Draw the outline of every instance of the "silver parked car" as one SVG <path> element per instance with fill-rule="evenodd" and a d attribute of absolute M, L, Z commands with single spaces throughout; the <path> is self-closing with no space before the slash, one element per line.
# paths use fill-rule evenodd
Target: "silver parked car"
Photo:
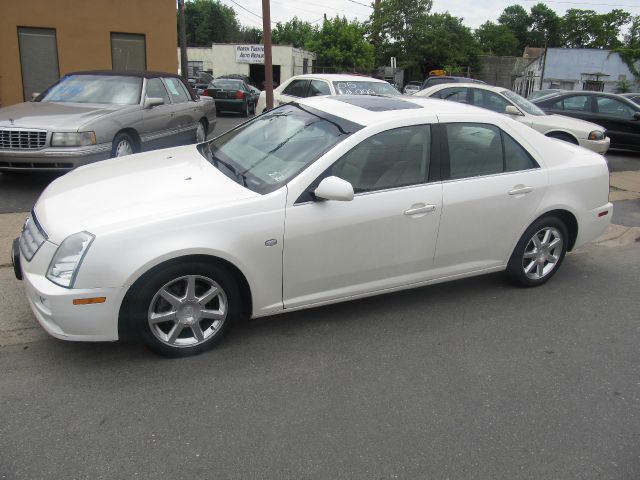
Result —
<path fill-rule="evenodd" d="M 207 135 L 214 129 L 216 121 L 215 102 L 210 98 L 197 96 L 184 80 L 175 74 L 152 72 L 87 71 L 67 74 L 32 101 L 0 109 L 0 172 L 19 171 L 66 171 L 85 164 L 105 159 L 174 145 L 204 141 Z"/>

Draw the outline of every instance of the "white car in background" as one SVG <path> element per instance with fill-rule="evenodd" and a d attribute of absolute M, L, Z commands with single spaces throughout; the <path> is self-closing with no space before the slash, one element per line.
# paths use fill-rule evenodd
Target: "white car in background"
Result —
<path fill-rule="evenodd" d="M 109 341 L 133 335 L 153 350 L 170 357 L 202 352 L 218 341 L 239 316 L 260 317 L 503 270 L 519 286 L 540 286 L 556 273 L 566 253 L 599 236 L 608 226 L 612 215 L 607 164 L 601 155 L 553 140 L 505 116 L 451 102 L 421 98 L 354 95 L 302 99 L 264 113 L 209 141 L 200 144 L 138 154 L 81 167 L 53 181 L 42 194 L 14 245 L 12 257 L 17 278 L 22 278 L 32 311 L 46 331 L 62 340 Z"/>
<path fill-rule="evenodd" d="M 415 93 L 414 96 L 438 98 L 476 106 L 505 114 L 547 136 L 578 145 L 600 154 L 605 154 L 610 147 L 610 140 L 606 135 L 606 130 L 597 124 L 565 116 L 547 114 L 534 104 L 512 91 L 505 88 L 473 83 L 475 84 L 445 84 L 437 85 Z"/>
<path fill-rule="evenodd" d="M 274 107 L 308 97 L 334 95 L 382 95 L 397 96 L 401 93 L 392 85 L 385 81 L 366 76 L 339 74 L 306 74 L 292 77 L 284 82 L 274 90 Z M 256 110 L 258 114 L 266 111 L 266 94 L 263 90 L 259 97 Z"/>

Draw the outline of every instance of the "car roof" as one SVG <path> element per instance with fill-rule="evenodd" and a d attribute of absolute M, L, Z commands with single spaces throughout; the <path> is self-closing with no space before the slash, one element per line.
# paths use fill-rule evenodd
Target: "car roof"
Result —
<path fill-rule="evenodd" d="M 361 75 L 339 74 L 303 74 L 292 77 L 291 79 L 318 79 L 330 81 L 371 81 L 383 83 L 389 83 L 384 80 L 377 79 L 372 77 Z"/>
<path fill-rule="evenodd" d="M 423 116 L 430 116 L 442 114 L 480 113 L 485 116 L 493 116 L 497 118 L 503 118 L 500 114 L 476 107 L 445 100 L 411 96 L 384 96 L 362 95 L 337 95 L 335 96 L 326 96 L 310 97 L 297 100 L 296 103 L 309 106 L 364 126 L 372 125 L 392 119 L 404 118 L 408 119 Z"/>
<path fill-rule="evenodd" d="M 502 87 L 495 86 L 482 83 L 460 82 L 453 82 L 456 84 L 448 83 L 444 83 L 431 86 L 422 91 L 435 91 L 447 88 L 475 88 L 492 91 L 498 93 L 509 89 Z"/>

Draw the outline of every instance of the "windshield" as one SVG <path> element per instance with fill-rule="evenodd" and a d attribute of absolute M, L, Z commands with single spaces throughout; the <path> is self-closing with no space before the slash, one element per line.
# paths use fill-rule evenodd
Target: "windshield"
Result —
<path fill-rule="evenodd" d="M 284 185 L 331 148 L 362 127 L 346 120 L 306 106 L 292 103 L 274 109 L 208 142 L 198 146 L 200 153 L 225 174 L 239 183 L 256 192 L 263 194 L 271 192 Z"/>
<path fill-rule="evenodd" d="M 111 75 L 71 75 L 63 78 L 46 92 L 40 102 L 101 103 L 99 104 L 132 105 L 140 103 L 142 78 Z"/>
<path fill-rule="evenodd" d="M 546 115 L 541 109 L 529 101 L 525 99 L 516 93 L 509 90 L 505 90 L 500 93 L 504 96 L 510 100 L 514 103 L 522 110 L 529 114 L 536 116 L 542 116 Z"/>
<path fill-rule="evenodd" d="M 333 84 L 337 94 L 350 95 L 401 95 L 393 86 L 386 82 L 362 81 L 346 81 L 344 82 L 333 82 Z"/>

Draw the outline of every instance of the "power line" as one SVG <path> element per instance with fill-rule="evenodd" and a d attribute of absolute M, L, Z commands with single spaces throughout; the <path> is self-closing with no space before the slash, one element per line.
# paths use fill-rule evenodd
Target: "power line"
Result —
<path fill-rule="evenodd" d="M 347 0 L 351 2 L 365 7 L 372 8 L 374 8 L 369 5 L 359 2 L 355 0 Z"/>

